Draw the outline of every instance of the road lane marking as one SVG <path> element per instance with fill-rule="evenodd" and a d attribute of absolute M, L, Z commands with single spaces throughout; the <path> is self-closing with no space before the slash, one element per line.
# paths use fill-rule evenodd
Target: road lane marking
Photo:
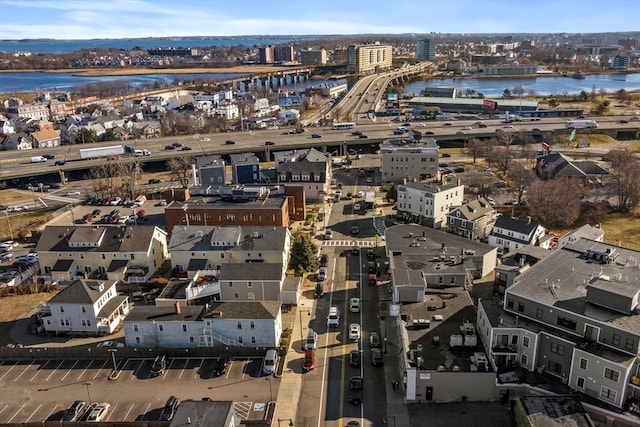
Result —
<path fill-rule="evenodd" d="M 61 381 L 65 380 L 66 378 L 71 372 L 79 362 L 79 360 L 76 360 L 72 367 L 68 369 L 64 376 L 61 379 Z"/>

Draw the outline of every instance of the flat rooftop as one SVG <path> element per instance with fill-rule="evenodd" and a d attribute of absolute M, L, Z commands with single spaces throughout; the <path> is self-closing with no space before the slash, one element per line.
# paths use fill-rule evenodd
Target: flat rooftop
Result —
<path fill-rule="evenodd" d="M 640 252 L 584 238 L 553 251 L 551 255 L 532 266 L 528 271 L 517 277 L 513 285 L 507 289 L 506 293 L 572 312 L 578 315 L 587 317 L 638 333 L 640 333 L 640 316 L 637 309 L 628 314 L 605 308 L 587 302 L 587 287 L 591 286 L 606 290 L 628 298 L 632 294 L 638 292 L 640 280 Z M 611 262 L 600 262 L 587 255 L 588 251 L 603 254 L 612 253 Z"/>

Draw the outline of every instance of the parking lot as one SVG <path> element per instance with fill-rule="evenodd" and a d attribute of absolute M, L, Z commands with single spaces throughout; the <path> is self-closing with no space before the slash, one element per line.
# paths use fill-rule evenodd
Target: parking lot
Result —
<path fill-rule="evenodd" d="M 60 421 L 65 411 L 74 400 L 84 400 L 87 404 L 107 402 L 111 405 L 105 421 L 157 421 L 167 399 L 173 394 L 181 400 L 195 400 L 208 399 L 233 401 L 235 411 L 244 419 L 262 419 L 264 404 L 276 398 L 280 380 L 271 376 L 261 377 L 263 358 L 231 359 L 225 373 L 217 377 L 214 369 L 216 358 L 183 358 L 167 359 L 166 368 L 156 376 L 152 369 L 154 358 L 118 360 L 116 355 L 116 362 L 119 373 L 117 379 L 108 379 L 114 368 L 113 359 L 93 360 L 3 361 L 0 365 L 0 386 L 3 390 L 0 400 L 0 419 L 10 423 L 49 421 Z"/>

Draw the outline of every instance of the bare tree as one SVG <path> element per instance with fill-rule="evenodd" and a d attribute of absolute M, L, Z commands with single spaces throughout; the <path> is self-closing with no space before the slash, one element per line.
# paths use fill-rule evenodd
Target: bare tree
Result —
<path fill-rule="evenodd" d="M 530 186 L 527 193 L 531 216 L 536 220 L 547 226 L 554 227 L 567 227 L 573 225 L 580 215 L 580 192 L 577 187 L 577 183 L 568 178 L 560 178 L 546 181 L 536 179 Z"/>
<path fill-rule="evenodd" d="M 133 199 L 139 194 L 141 188 L 139 179 L 142 171 L 141 162 L 137 161 L 121 161 L 118 165 L 118 174 L 120 178 L 120 190 L 123 197 Z"/>
<path fill-rule="evenodd" d="M 509 169 L 511 163 L 513 158 L 508 146 L 504 147 L 493 146 L 488 150 L 486 158 L 488 163 L 491 165 L 494 165 L 501 171 L 502 175 L 505 175 Z"/>
<path fill-rule="evenodd" d="M 486 153 L 488 146 L 486 142 L 482 140 L 477 138 L 473 138 L 468 142 L 466 147 L 467 153 L 473 157 L 473 163 L 476 163 L 478 157 L 480 157 Z"/>
<path fill-rule="evenodd" d="M 183 188 L 187 188 L 189 186 L 191 171 L 191 165 L 195 160 L 191 157 L 184 156 L 186 157 L 178 157 L 171 159 L 167 163 L 167 168 L 171 173 L 172 178 L 179 181 Z"/>
<path fill-rule="evenodd" d="M 532 170 L 525 168 L 521 163 L 517 162 L 512 162 L 508 172 L 508 175 L 511 181 L 511 183 L 519 204 L 522 200 L 524 193 L 535 177 L 535 175 Z"/>
<path fill-rule="evenodd" d="M 470 188 L 476 188 L 478 193 L 473 192 L 481 197 L 485 197 L 491 194 L 492 186 L 494 179 L 492 175 L 485 174 L 478 170 L 473 170 L 469 172 L 468 176 L 465 180 L 467 184 Z"/>
<path fill-rule="evenodd" d="M 640 175 L 640 160 L 631 150 L 613 150 L 608 153 L 612 163 L 612 174 L 615 178 L 615 191 L 618 201 L 618 209 L 621 211 L 629 211 L 640 204 L 640 181 L 638 178 Z"/>

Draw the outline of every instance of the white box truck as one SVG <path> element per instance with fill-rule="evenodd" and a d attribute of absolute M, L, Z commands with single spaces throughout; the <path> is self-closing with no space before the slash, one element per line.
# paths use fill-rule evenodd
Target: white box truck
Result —
<path fill-rule="evenodd" d="M 47 159 L 45 157 L 41 156 L 33 156 L 35 157 L 31 157 L 31 163 L 47 162 L 46 161 Z"/>
<path fill-rule="evenodd" d="M 591 128 L 598 128 L 598 123 L 594 120 L 576 120 L 570 119 L 565 121 L 565 127 L 570 129 Z"/>
<path fill-rule="evenodd" d="M 148 150 L 144 149 L 142 150 L 135 150 L 134 155 L 136 156 L 134 157 L 150 156 L 151 154 Z"/>

